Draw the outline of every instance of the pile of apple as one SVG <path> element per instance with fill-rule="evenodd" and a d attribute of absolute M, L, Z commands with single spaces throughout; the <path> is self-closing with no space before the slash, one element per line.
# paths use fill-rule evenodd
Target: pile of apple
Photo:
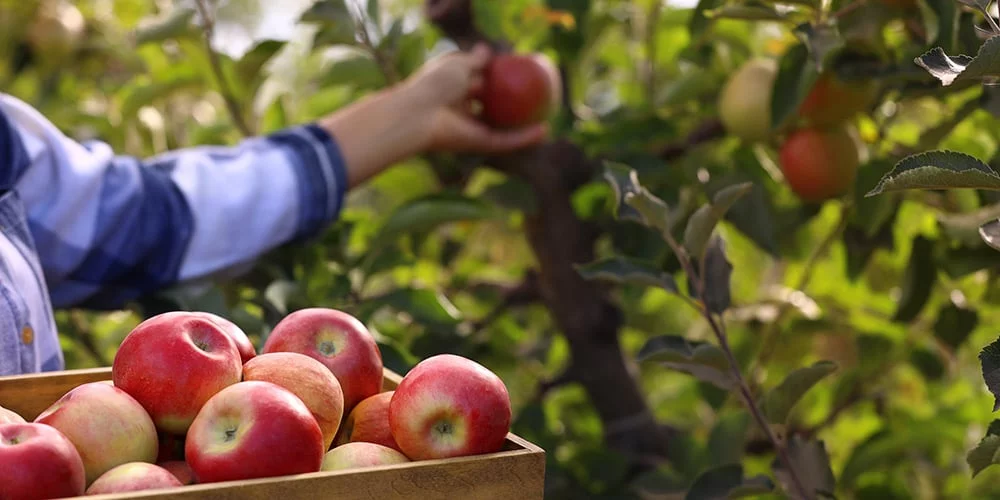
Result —
<path fill-rule="evenodd" d="M 337 309 L 311 308 L 289 314 L 271 331 L 259 355 L 243 330 L 224 318 L 203 312 L 170 312 L 145 320 L 126 336 L 113 361 L 112 380 L 83 384 L 72 389 L 29 423 L 15 413 L 0 407 L 0 499 L 37 499 L 138 491 L 207 483 L 357 468 L 500 451 L 510 428 L 511 410 L 508 391 L 499 377 L 476 362 L 456 355 L 439 355 L 424 360 L 408 372 L 395 391 L 383 392 L 383 362 L 375 339 L 359 320 Z"/>

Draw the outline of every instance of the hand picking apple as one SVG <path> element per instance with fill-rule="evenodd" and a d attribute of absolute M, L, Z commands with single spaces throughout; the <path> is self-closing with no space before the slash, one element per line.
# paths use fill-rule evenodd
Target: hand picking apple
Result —
<path fill-rule="evenodd" d="M 148 159 L 129 157 L 96 140 L 81 146 L 26 102 L 0 92 L 0 165 L 11 165 L 8 190 L 20 192 L 20 197 L 4 197 L 2 207 L 16 213 L 24 226 L 1 232 L 0 257 L 9 268 L 38 271 L 3 273 L 0 286 L 21 305 L 16 316 L 10 308 L 0 308 L 0 320 L 17 326 L 0 332 L 0 376 L 60 370 L 65 367 L 51 307 L 119 309 L 137 297 L 234 273 L 277 247 L 318 234 L 341 216 L 347 192 L 391 166 L 416 155 L 432 152 L 497 154 L 525 148 L 545 140 L 547 131 L 542 119 L 557 101 L 557 76 L 551 65 L 534 58 L 499 56 L 484 44 L 465 51 L 455 51 L 430 61 L 403 81 L 343 107 L 311 123 L 294 126 L 233 145 L 179 149 Z M 244 333 L 226 321 L 205 313 L 202 326 L 185 328 L 148 324 L 149 335 L 164 337 L 157 349 L 188 351 L 158 360 L 127 345 L 119 361 L 121 384 L 148 410 L 156 424 L 182 434 L 210 394 L 236 382 L 237 365 L 247 362 L 251 353 Z M 169 367 L 159 363 L 172 363 L 177 384 L 186 384 L 184 399 L 161 399 L 157 394 L 166 379 L 145 380 L 142 372 L 162 373 Z M 344 381 L 345 411 L 378 390 L 369 372 L 358 382 Z M 212 367 L 195 380 L 182 375 L 195 366 Z M 475 100 L 482 99 L 485 116 L 475 114 Z M 195 335 L 197 344 L 183 343 L 185 335 Z M 100 263 L 84 257 L 101 255 Z M 224 342 L 218 332 L 231 338 Z"/>

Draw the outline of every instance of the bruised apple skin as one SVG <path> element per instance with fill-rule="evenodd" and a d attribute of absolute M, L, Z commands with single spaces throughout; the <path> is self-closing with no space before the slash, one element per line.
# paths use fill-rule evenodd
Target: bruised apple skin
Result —
<path fill-rule="evenodd" d="M 500 378 L 488 369 L 472 360 L 457 355 L 443 354 L 428 358 L 414 366 L 401 381 L 390 402 L 389 419 L 392 434 L 405 455 L 413 460 L 457 457 L 495 452 L 500 450 L 510 429 L 511 405 L 508 391 Z"/>
<path fill-rule="evenodd" d="M 860 161 L 857 143 L 844 126 L 830 129 L 806 128 L 798 130 L 790 134 L 782 145 L 779 154 L 781 169 L 789 186 L 803 201 L 816 203 L 845 194 L 855 182 Z"/>
<path fill-rule="evenodd" d="M 380 392 L 383 382 L 383 362 L 375 339 L 361 321 L 345 312 L 326 308 L 308 308 L 291 313 L 278 323 L 268 337 L 262 350 L 262 354 L 278 352 L 295 352 L 314 358 L 328 368 L 340 382 L 344 399 L 343 410 L 346 414 L 363 399 Z"/>
<path fill-rule="evenodd" d="M 761 58 L 749 61 L 742 66 L 732 75 L 723 88 L 718 101 L 720 119 L 728 133 L 748 142 L 759 142 L 767 140 L 772 134 L 772 121 L 771 104 L 774 82 L 777 75 L 777 64 L 774 60 Z"/>
<path fill-rule="evenodd" d="M 219 391 L 240 381 L 242 376 L 241 357 L 235 342 L 217 323 L 196 314 L 180 313 L 165 313 L 145 320 L 129 333 L 121 344 L 112 364 L 112 378 L 115 386 L 123 390 L 137 400 L 151 416 L 158 430 L 183 436 L 202 406 Z"/>
<path fill-rule="evenodd" d="M 484 71 L 483 86 L 479 95 L 482 106 L 481 116 L 486 123 L 495 128 L 513 128 L 536 124 L 545 120 L 555 112 L 561 99 L 561 79 L 558 71 L 548 58 L 540 54 L 500 54 L 491 58 Z"/>

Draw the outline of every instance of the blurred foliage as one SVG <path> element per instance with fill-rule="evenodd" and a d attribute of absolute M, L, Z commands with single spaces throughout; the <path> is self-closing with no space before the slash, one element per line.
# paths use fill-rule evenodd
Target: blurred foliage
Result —
<path fill-rule="evenodd" d="M 834 373 L 813 380 L 796 406 L 770 402 L 788 412 L 786 426 L 824 441 L 839 497 L 863 499 L 920 498 L 1000 498 L 1000 468 L 986 468 L 974 476 L 965 456 L 987 435 L 993 404 L 977 355 L 998 336 L 992 325 L 1000 318 L 999 256 L 979 238 L 978 225 L 996 216 L 997 194 L 969 189 L 895 191 L 864 198 L 905 155 L 933 149 L 960 151 L 991 165 L 997 156 L 1000 132 L 987 89 L 977 83 L 945 85 L 912 61 L 936 46 L 951 54 L 976 54 L 981 43 L 973 24 L 986 25 L 974 10 L 952 0 L 796 1 L 792 10 L 767 2 L 700 0 L 696 6 L 650 0 L 487 0 L 474 2 L 482 30 L 511 40 L 519 51 L 545 51 L 567 70 L 573 117 L 561 116 L 554 130 L 594 155 L 629 165 L 648 188 L 685 218 L 725 187 L 749 181 L 754 187 L 728 211 L 718 229 L 733 268 L 726 324 L 733 351 L 754 389 L 776 388 L 789 373 L 828 359 L 838 365 Z M 341 219 L 314 243 L 276 250 L 240 279 L 197 290 L 170 290 L 118 312 L 59 311 L 57 317 L 70 369 L 109 364 L 122 337 L 144 317 L 169 309 L 202 309 L 231 317 L 260 345 L 271 327 L 288 311 L 311 306 L 338 307 L 356 314 L 377 334 L 388 367 L 404 373 L 416 360 L 445 351 L 471 356 L 497 372 L 510 388 L 515 410 L 514 432 L 546 448 L 549 498 L 683 498 L 688 487 L 710 498 L 724 479 L 751 489 L 770 483 L 772 454 L 755 446 L 761 439 L 739 401 L 712 385 L 657 363 L 635 363 L 638 380 L 657 418 L 676 429 L 667 463 L 637 476 L 604 444 L 601 421 L 581 387 L 571 383 L 540 393 L 540 382 L 555 378 L 567 364 L 569 348 L 541 304 L 498 310 L 505 288 L 516 285 L 535 264 L 523 232 L 524 211 L 532 208 L 522 186 L 493 170 L 478 167 L 462 193 L 447 188 L 435 173 L 447 159 L 415 158 L 395 166 L 352 194 Z M 189 1 L 79 0 L 78 37 L 69 4 L 0 0 L 0 88 L 31 103 L 77 140 L 105 140 L 121 154 L 145 156 L 201 144 L 232 144 L 240 139 L 239 120 L 257 134 L 318 118 L 404 77 L 450 46 L 423 18 L 422 1 L 230 1 L 218 13 L 212 46 L 240 119 L 230 115 Z M 840 70 L 880 83 L 879 102 L 853 120 L 865 154 L 853 196 L 807 206 L 783 183 L 776 153 L 782 131 L 763 144 L 746 144 L 733 137 L 691 142 L 690 134 L 717 114 L 716 99 L 728 76 L 752 57 L 802 54 L 801 43 L 813 58 L 779 80 L 794 90 L 843 46 L 863 47 L 876 58 Z M 653 338 L 671 336 L 693 342 L 713 341 L 710 329 L 685 298 L 647 284 L 618 286 L 614 297 L 627 316 L 620 340 L 632 357 Z M 670 275 L 680 272 L 662 240 L 638 223 L 615 219 L 615 192 L 603 178 L 595 178 L 573 196 L 576 212 L 602 229 L 599 256 L 627 255 Z M 781 93 L 774 109 L 794 109 L 797 91 Z M 46 8 L 57 14 L 63 26 L 39 24 Z M 363 16 L 366 37 L 359 36 L 354 23 Z M 660 155 L 680 145 L 681 154 Z"/>

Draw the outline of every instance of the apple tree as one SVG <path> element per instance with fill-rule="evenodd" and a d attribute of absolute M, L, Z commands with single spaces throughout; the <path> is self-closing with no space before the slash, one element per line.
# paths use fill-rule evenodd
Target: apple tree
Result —
<path fill-rule="evenodd" d="M 514 399 L 514 431 L 546 449 L 549 497 L 719 498 L 733 496 L 820 498 L 990 497 L 999 474 L 1000 427 L 992 417 L 1000 391 L 1000 343 L 990 326 L 1000 315 L 1000 177 L 995 170 L 1000 147 L 996 5 L 986 0 L 677 0 L 162 0 L 0 1 L 0 86 L 31 103 L 76 139 L 101 138 L 123 153 L 143 156 L 200 144 L 222 144 L 312 120 L 403 79 L 444 51 L 487 41 L 499 52 L 544 55 L 555 63 L 562 83 L 548 143 L 504 157 L 430 155 L 401 162 L 352 193 L 341 219 L 315 241 L 277 249 L 239 278 L 195 289 L 164 290 L 121 311 L 57 311 L 69 368 L 108 365 L 124 335 L 142 319 L 170 309 L 204 310 L 231 318 L 260 345 L 276 322 L 296 308 L 333 307 L 355 314 L 375 332 L 387 366 L 403 373 L 420 359 L 446 351 L 471 357 L 502 375 Z"/>

